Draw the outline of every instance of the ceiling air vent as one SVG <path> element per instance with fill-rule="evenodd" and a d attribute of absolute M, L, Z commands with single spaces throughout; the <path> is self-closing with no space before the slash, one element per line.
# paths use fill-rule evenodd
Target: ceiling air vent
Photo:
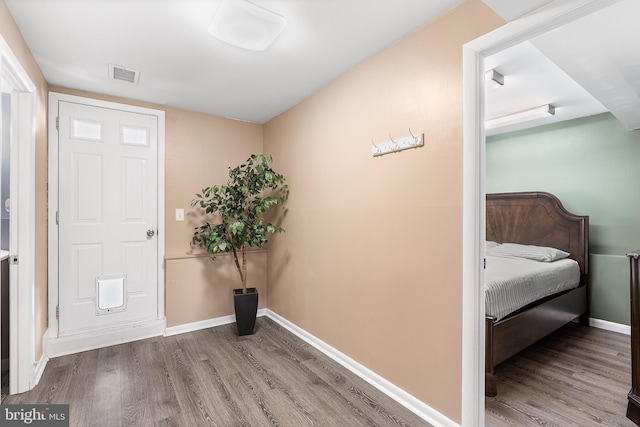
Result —
<path fill-rule="evenodd" d="M 139 71 L 112 64 L 109 64 L 109 74 L 111 79 L 116 80 L 134 84 L 137 84 L 139 79 Z"/>

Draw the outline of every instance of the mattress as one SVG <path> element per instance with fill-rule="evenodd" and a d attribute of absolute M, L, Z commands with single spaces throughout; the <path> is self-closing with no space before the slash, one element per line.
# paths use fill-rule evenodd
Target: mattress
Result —
<path fill-rule="evenodd" d="M 485 307 L 487 315 L 495 317 L 499 320 L 519 309 L 541 298 L 566 290 L 575 288 L 579 285 L 580 277 L 580 271 L 578 263 L 574 260 L 566 258 L 550 262 L 541 262 L 524 258 L 491 256 L 486 254 L 485 281 Z"/>

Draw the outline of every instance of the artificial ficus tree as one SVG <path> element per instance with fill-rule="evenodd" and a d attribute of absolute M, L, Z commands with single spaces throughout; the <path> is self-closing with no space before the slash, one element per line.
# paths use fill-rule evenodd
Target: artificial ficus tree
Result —
<path fill-rule="evenodd" d="M 191 203 L 192 207 L 199 207 L 203 209 L 207 220 L 195 229 L 191 243 L 206 250 L 213 261 L 219 253 L 232 252 L 237 269 L 241 278 L 242 292 L 246 294 L 247 284 L 246 249 L 250 247 L 261 248 L 267 243 L 269 234 L 285 231 L 280 227 L 265 221 L 265 215 L 272 207 L 285 201 L 288 196 L 288 188 L 284 176 L 274 171 L 271 166 L 272 162 L 271 156 L 262 154 L 253 154 L 243 164 L 229 169 L 229 179 L 226 185 L 216 185 L 204 188 Z"/>

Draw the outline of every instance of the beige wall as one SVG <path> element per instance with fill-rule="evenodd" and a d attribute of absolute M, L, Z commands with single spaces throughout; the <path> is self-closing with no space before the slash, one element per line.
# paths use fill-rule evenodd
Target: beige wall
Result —
<path fill-rule="evenodd" d="M 228 176 L 228 168 L 244 161 L 253 153 L 262 153 L 262 125 L 253 124 L 201 114 L 182 112 L 178 114 L 168 109 L 167 115 L 166 200 L 166 258 L 166 306 L 168 327 L 229 315 L 234 313 L 232 289 L 242 286 L 231 255 L 221 255 L 213 262 L 207 257 L 194 257 L 189 243 L 195 227 L 196 212 L 191 209 L 190 204 L 195 194 L 206 186 L 226 183 Z M 267 302 L 266 251 L 253 252 L 249 258 L 248 285 L 257 287 L 260 294 L 260 307 L 265 307 Z M 185 222 L 175 222 L 175 208 L 185 208 Z"/>
<path fill-rule="evenodd" d="M 504 23 L 479 0 L 469 1 L 399 42 L 359 66 L 264 126 L 52 86 L 55 91 L 166 110 L 166 287 L 168 327 L 233 313 L 229 278 L 237 277 L 228 255 L 213 263 L 190 252 L 189 243 L 194 223 L 190 223 L 190 200 L 202 186 L 225 182 L 227 166 L 241 162 L 251 153 L 264 151 L 274 155 L 276 169 L 286 175 L 292 192 L 283 224 L 287 232 L 274 238 L 268 257 L 264 251 L 251 254 L 250 284 L 259 286 L 263 308 L 267 302 L 265 283 L 269 282 L 269 307 L 459 423 L 461 415 L 461 309 L 462 49 L 462 44 Z M 38 86 L 37 213 L 37 346 L 46 328 L 46 250 L 46 100 L 47 84 L 5 6 L 0 0 L 0 31 Z M 408 135 L 409 131 L 426 133 L 425 147 L 374 159 L 370 154 L 371 143 Z M 184 208 L 188 220 L 177 224 L 174 220 L 175 208 Z"/>
<path fill-rule="evenodd" d="M 47 328 L 48 321 L 47 280 L 47 99 L 48 85 L 40 69 L 7 7 L 4 0 L 0 0 L 0 33 L 29 76 L 36 88 L 37 93 L 36 130 L 36 240 L 36 267 L 35 278 L 36 284 L 35 295 L 36 361 L 42 357 L 42 337 Z"/>
<path fill-rule="evenodd" d="M 65 88 L 51 86 L 50 91 L 157 109 L 165 111 L 166 130 L 165 161 L 165 270 L 167 327 L 174 326 L 234 314 L 232 288 L 240 286 L 239 276 L 234 267 L 230 256 L 222 255 L 214 262 L 189 248 L 196 216 L 190 204 L 195 194 L 205 186 L 226 183 L 228 168 L 244 161 L 253 153 L 262 153 L 262 125 L 223 118 L 169 107 Z M 252 252 L 249 259 L 248 285 L 257 287 L 260 294 L 260 307 L 265 307 L 267 300 L 266 277 L 266 251 Z M 175 211 L 178 207 L 185 210 L 185 222 L 175 222 Z"/>
<path fill-rule="evenodd" d="M 300 104 L 265 124 L 265 152 L 273 154 L 276 166 L 288 179 L 291 192 L 283 225 L 287 232 L 273 239 L 268 260 L 269 308 L 336 348 L 454 420 L 461 420 L 461 348 L 462 136 L 462 45 L 504 23 L 479 0 L 470 0 L 347 73 Z M 409 130 L 425 133 L 425 147 L 375 158 L 371 156 L 371 143 L 409 135 Z"/>

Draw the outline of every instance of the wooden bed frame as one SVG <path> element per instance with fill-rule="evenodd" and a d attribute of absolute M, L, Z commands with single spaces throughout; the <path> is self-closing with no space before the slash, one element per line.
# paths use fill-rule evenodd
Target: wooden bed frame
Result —
<path fill-rule="evenodd" d="M 587 288 L 589 276 L 588 271 L 588 216 L 580 216 L 572 214 L 565 210 L 558 198 L 551 194 L 542 192 L 526 192 L 522 193 L 508 193 L 486 194 L 486 240 L 502 243 L 508 242 L 553 247 L 569 252 L 571 258 L 578 262 L 581 273 L 581 280 L 578 288 L 556 294 L 531 304 L 499 321 L 490 316 L 486 316 L 485 361 L 485 396 L 496 396 L 495 366 L 567 323 L 579 318 L 581 324 L 588 325 L 588 301 Z"/>

